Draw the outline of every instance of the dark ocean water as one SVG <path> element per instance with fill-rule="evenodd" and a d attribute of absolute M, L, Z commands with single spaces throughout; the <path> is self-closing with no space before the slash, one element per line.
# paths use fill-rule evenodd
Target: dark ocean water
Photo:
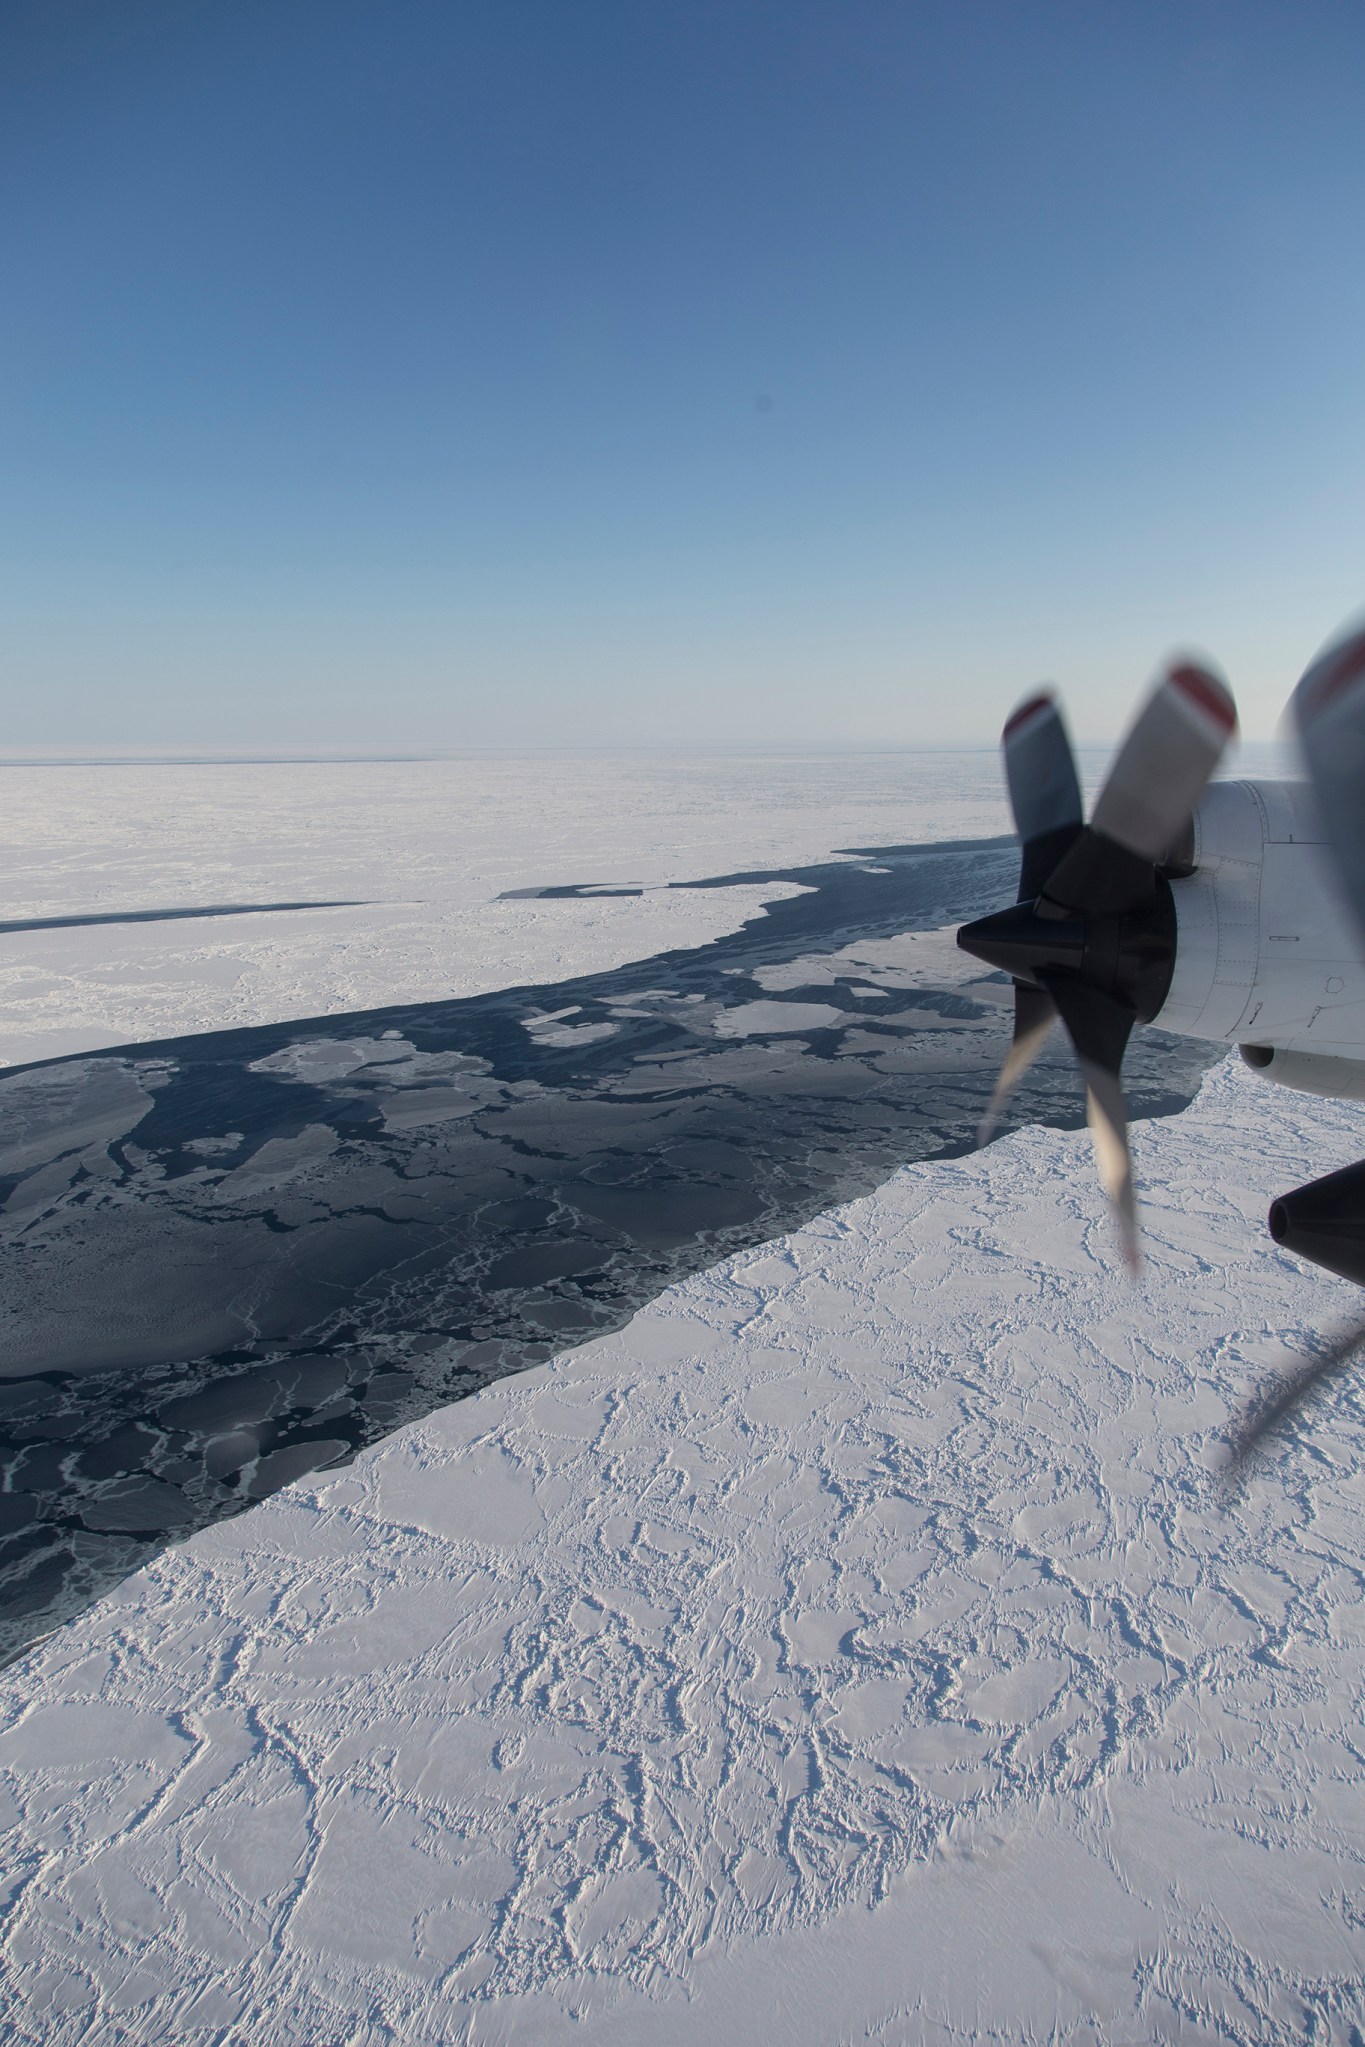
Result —
<path fill-rule="evenodd" d="M 1011 897 L 1018 855 L 1012 840 L 879 848 L 812 868 L 722 877 L 695 886 L 793 882 L 803 889 L 716 942 L 603 974 L 465 999 L 173 1040 L 16 1070 L 0 1080 L 0 1658 L 11 1658 L 172 1542 L 488 1383 L 620 1326 L 674 1280 L 876 1187 L 898 1165 L 968 1150 L 1006 1038 L 1008 988 L 929 935 Z M 1165 1115 L 1189 1103 L 1215 1049 L 1139 1032 L 1125 1071 L 1133 1116 Z M 1020 1094 L 1016 1118 L 1074 1127 L 1084 1119 L 1076 1074 L 1058 1044 Z"/>

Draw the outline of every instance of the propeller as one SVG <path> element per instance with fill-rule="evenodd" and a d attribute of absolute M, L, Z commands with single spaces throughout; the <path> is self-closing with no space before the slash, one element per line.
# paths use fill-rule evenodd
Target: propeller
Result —
<path fill-rule="evenodd" d="M 1034 694 L 1009 718 L 1002 737 L 1006 781 L 1022 849 L 1019 897 L 1014 906 L 960 928 L 957 944 L 980 960 L 1010 974 L 1015 983 L 1015 1031 L 979 1136 L 989 1137 L 1011 1090 L 1041 1048 L 1054 1017 L 1059 1015 L 1075 1049 L 1086 1089 L 1087 1114 L 1101 1180 L 1116 1211 L 1127 1261 L 1137 1265 L 1136 1209 L 1120 1070 L 1134 1023 L 1151 1020 L 1164 1002 L 1175 963 L 1175 907 L 1160 865 L 1183 832 L 1236 727 L 1236 709 L 1226 684 L 1209 667 L 1185 657 L 1166 668 L 1122 743 L 1087 826 L 1070 742 L 1051 693 Z"/>
<path fill-rule="evenodd" d="M 1332 643 L 1311 663 L 1291 697 L 1290 710 L 1341 885 L 1360 929 L 1365 936 L 1365 770 L 1365 628 L 1359 628 Z"/>
<path fill-rule="evenodd" d="M 1336 637 L 1309 665 L 1291 697 L 1289 709 L 1320 814 L 1337 877 L 1361 935 L 1365 938 L 1365 752 L 1365 626 Z M 1345 1331 L 1316 1356 L 1298 1361 L 1271 1396 L 1244 1415 L 1232 1438 L 1231 1474 L 1238 1477 L 1267 1438 L 1297 1416 L 1317 1391 L 1346 1365 L 1356 1361 L 1365 1339 L 1365 1324 Z M 1270 1211 L 1271 1235 L 1331 1270 L 1357 1278 L 1351 1266 L 1340 1263 L 1341 1244 L 1332 1242 L 1330 1200 L 1326 1240 L 1321 1227 L 1322 1191 L 1346 1176 L 1338 1173 L 1275 1202 Z M 1319 1228 L 1307 1242 L 1295 1241 L 1291 1229 L 1299 1209 Z M 1349 1249 L 1358 1244 L 1358 1218 L 1350 1213 L 1343 1241 Z"/>

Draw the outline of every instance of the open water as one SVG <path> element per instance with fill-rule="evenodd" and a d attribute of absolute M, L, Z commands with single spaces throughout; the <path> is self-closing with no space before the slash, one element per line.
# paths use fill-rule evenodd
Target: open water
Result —
<path fill-rule="evenodd" d="M 602 974 L 467 999 L 191 1037 L 18 1069 L 0 1082 L 0 1660 L 89 1603 L 168 1544 L 492 1381 L 620 1326 L 675 1279 L 873 1189 L 901 1164 L 967 1151 L 1007 1039 L 1010 988 L 954 951 L 947 928 L 1012 898 L 1018 852 L 1012 840 L 876 848 L 818 866 L 694 884 L 795 883 L 801 889 L 718 941 Z M 1167 1114 L 1189 1103 L 1217 1050 L 1148 1030 L 1137 1034 L 1124 1072 L 1133 1117 Z M 1083 1119 L 1079 1082 L 1060 1041 L 1019 1095 L 1016 1118 L 1073 1127 Z"/>

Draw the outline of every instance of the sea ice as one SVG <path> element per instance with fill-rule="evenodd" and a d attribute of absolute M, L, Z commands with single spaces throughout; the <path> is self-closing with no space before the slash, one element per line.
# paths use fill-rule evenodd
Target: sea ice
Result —
<path fill-rule="evenodd" d="M 1365 1477 L 1365 1410 L 1348 1373 L 1234 1485 L 1225 1448 L 1245 1405 L 1358 1313 L 1356 1292 L 1275 1249 L 1261 1221 L 1271 1195 L 1365 1152 L 1361 1108 L 1286 1094 L 1230 1062 L 1214 1069 L 1192 1109 L 1134 1129 L 1147 1261 L 1138 1286 L 1124 1277 L 1083 1134 L 1023 1127 L 980 1154 L 906 1165 L 879 1190 L 683 1278 L 618 1330 L 460 1402 L 179 1546 L 0 1674 L 0 1810 L 6 1881 L 0 2027 L 17 2044 L 412 2043 L 790 2041 L 965 2039 L 1348 2041 L 1365 2032 Z M 53 1047 L 59 1030 L 153 1038 L 175 1028 L 387 1004 L 402 990 L 541 983 L 730 929 L 768 890 L 488 907 L 488 891 L 562 877 L 685 879 L 1000 824 L 987 755 L 975 795 L 909 767 L 897 825 L 891 784 L 820 783 L 823 816 L 794 768 L 738 844 L 738 769 L 724 768 L 709 824 L 667 865 L 664 797 L 608 858 L 602 772 L 510 852 L 497 835 L 527 777 L 504 763 L 474 782 L 475 846 L 453 905 L 348 930 L 334 975 L 321 923 L 298 946 L 263 930 L 231 953 L 246 990 L 224 1004 L 156 926 L 141 926 L 115 1002 L 68 950 L 47 993 L 21 996 L 41 933 L 9 954 L 10 1047 Z M 370 808 L 334 768 L 314 786 L 357 798 L 350 867 L 325 846 L 309 866 L 309 808 L 278 781 L 286 822 L 258 860 L 263 894 L 357 894 L 377 870 L 434 873 L 449 782 L 420 783 L 412 845 L 392 828 L 400 782 Z M 763 1007 L 889 993 L 858 1025 L 935 1018 L 989 1051 L 991 1018 L 956 1016 L 933 934 L 769 963 Z M 108 892 L 225 898 L 224 872 L 196 875 L 194 816 L 158 870 L 110 807 L 105 779 L 83 795 Z M 328 1403 L 332 1361 L 299 1356 L 227 1387 L 222 1454 L 280 1402 Z M 135 1125 L 162 1070 L 142 1055 L 95 1071 L 80 1140 L 88 1153 Z M 380 1034 L 387 1115 L 427 1091 L 441 1112 L 485 1079 Z M 761 1039 L 718 1047 L 700 1000 L 696 1045 L 655 1072 L 761 1057 Z M 646 1026 L 682 984 L 660 963 L 614 1019 Z M 23 902 L 31 915 L 89 893 L 79 862 Z M 251 857 L 259 788 L 226 835 L 232 874 Z M 35 806 L 23 822 L 35 882 L 57 866 Z M 280 1174 L 304 1173 L 321 1127 L 304 1118 Z M 33 1074 L 30 1142 L 50 1146 L 45 1076 Z M 200 822 L 222 798 L 208 775 L 186 789 Z M 224 1170 L 218 1138 L 196 1137 L 195 1168 Z M 367 1070 L 335 1048 L 338 1092 Z"/>
<path fill-rule="evenodd" d="M 221 920 L 10 931 L 0 939 L 0 1066 L 181 1034 L 436 1000 L 522 983 L 545 983 L 702 942 L 730 929 L 783 887 L 679 890 L 665 884 L 824 860 L 835 847 L 990 834 L 1008 829 L 993 748 L 962 753 L 867 755 L 580 754 L 493 754 L 437 761 L 44 765 L 4 762 L 5 921 L 302 898 L 335 906 Z M 597 889 L 570 900 L 543 900 L 543 888 L 591 879 Z M 648 892 L 619 897 L 598 892 L 645 879 Z"/>
<path fill-rule="evenodd" d="M 1 1678 L 0 1791 L 10 1812 L 7 2023 L 14 2040 L 206 2041 L 249 2019 L 253 2039 L 730 2041 L 769 2031 L 799 2044 L 890 2037 L 1116 2039 L 1346 2037 L 1365 2022 L 1365 1793 L 1357 1734 L 1365 1690 L 1363 1423 L 1356 1385 L 1342 1381 L 1233 1488 L 1221 1470 L 1229 1426 L 1283 1364 L 1355 1312 L 1353 1291 L 1279 1253 L 1259 1222 L 1269 1195 L 1362 1149 L 1359 1109 L 1283 1094 L 1233 1064 L 1216 1068 L 1193 1110 L 1135 1131 L 1148 1257 L 1139 1287 L 1123 1277 L 1083 1135 L 1022 1129 L 977 1156 L 904 1168 L 879 1193 L 675 1286 L 619 1333 L 496 1386 L 169 1554 Z"/>

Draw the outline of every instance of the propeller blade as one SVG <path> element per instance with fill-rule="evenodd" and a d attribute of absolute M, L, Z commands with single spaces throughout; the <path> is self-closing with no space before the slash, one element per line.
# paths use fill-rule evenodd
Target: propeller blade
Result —
<path fill-rule="evenodd" d="M 1082 800 L 1070 740 L 1059 709 L 1050 689 L 1035 693 L 1019 705 L 1005 724 L 1001 740 L 1007 786 L 1015 825 L 1023 850 L 1018 900 L 1031 900 L 1041 893 L 1042 884 L 1080 830 L 1083 818 Z"/>
<path fill-rule="evenodd" d="M 1296 1369 L 1288 1375 L 1276 1393 L 1262 1405 L 1248 1410 L 1232 1439 L 1228 1474 L 1239 1475 L 1256 1451 L 1274 1431 L 1300 1411 L 1325 1381 L 1354 1359 L 1365 1341 L 1365 1326 L 1359 1326 L 1342 1334 L 1322 1353 L 1307 1360 L 1300 1360 Z"/>
<path fill-rule="evenodd" d="M 1365 809 L 1360 798 L 1365 785 L 1365 631 L 1364 627 L 1335 642 L 1309 666 L 1291 698 L 1291 710 L 1321 816 L 1326 827 L 1338 874 L 1358 924 L 1365 933 Z"/>
<path fill-rule="evenodd" d="M 1237 726 L 1236 707 L 1226 683 L 1209 668 L 1187 659 L 1173 663 L 1156 686 L 1121 747 L 1094 809 L 1092 827 L 1152 864 L 1158 862 L 1181 833 Z"/>
<path fill-rule="evenodd" d="M 1187 659 L 1172 664 L 1152 692 L 1122 744 L 1096 804 L 1091 823 L 1046 882 L 1046 896 L 1064 908 L 1102 914 L 1133 907 L 1153 892 L 1155 867 L 1180 838 L 1237 725 L 1235 705 L 1226 684 L 1207 667 Z"/>
<path fill-rule="evenodd" d="M 1024 1073 L 1037 1057 L 1050 1031 L 1056 1012 L 1052 997 L 1044 991 L 1016 981 L 1014 989 L 1015 1013 L 1012 1045 L 1002 1065 L 991 1100 L 978 1128 L 976 1146 L 984 1146 L 994 1134 L 1007 1101 Z"/>
<path fill-rule="evenodd" d="M 1048 976 L 1047 986 L 1074 1046 L 1086 1088 L 1087 1116 L 1099 1177 L 1115 1211 L 1126 1261 L 1135 1272 L 1139 1263 L 1136 1205 L 1125 1103 L 1120 1080 L 1121 1063 L 1136 1018 L 1132 1008 L 1103 991 L 1062 975 Z"/>

